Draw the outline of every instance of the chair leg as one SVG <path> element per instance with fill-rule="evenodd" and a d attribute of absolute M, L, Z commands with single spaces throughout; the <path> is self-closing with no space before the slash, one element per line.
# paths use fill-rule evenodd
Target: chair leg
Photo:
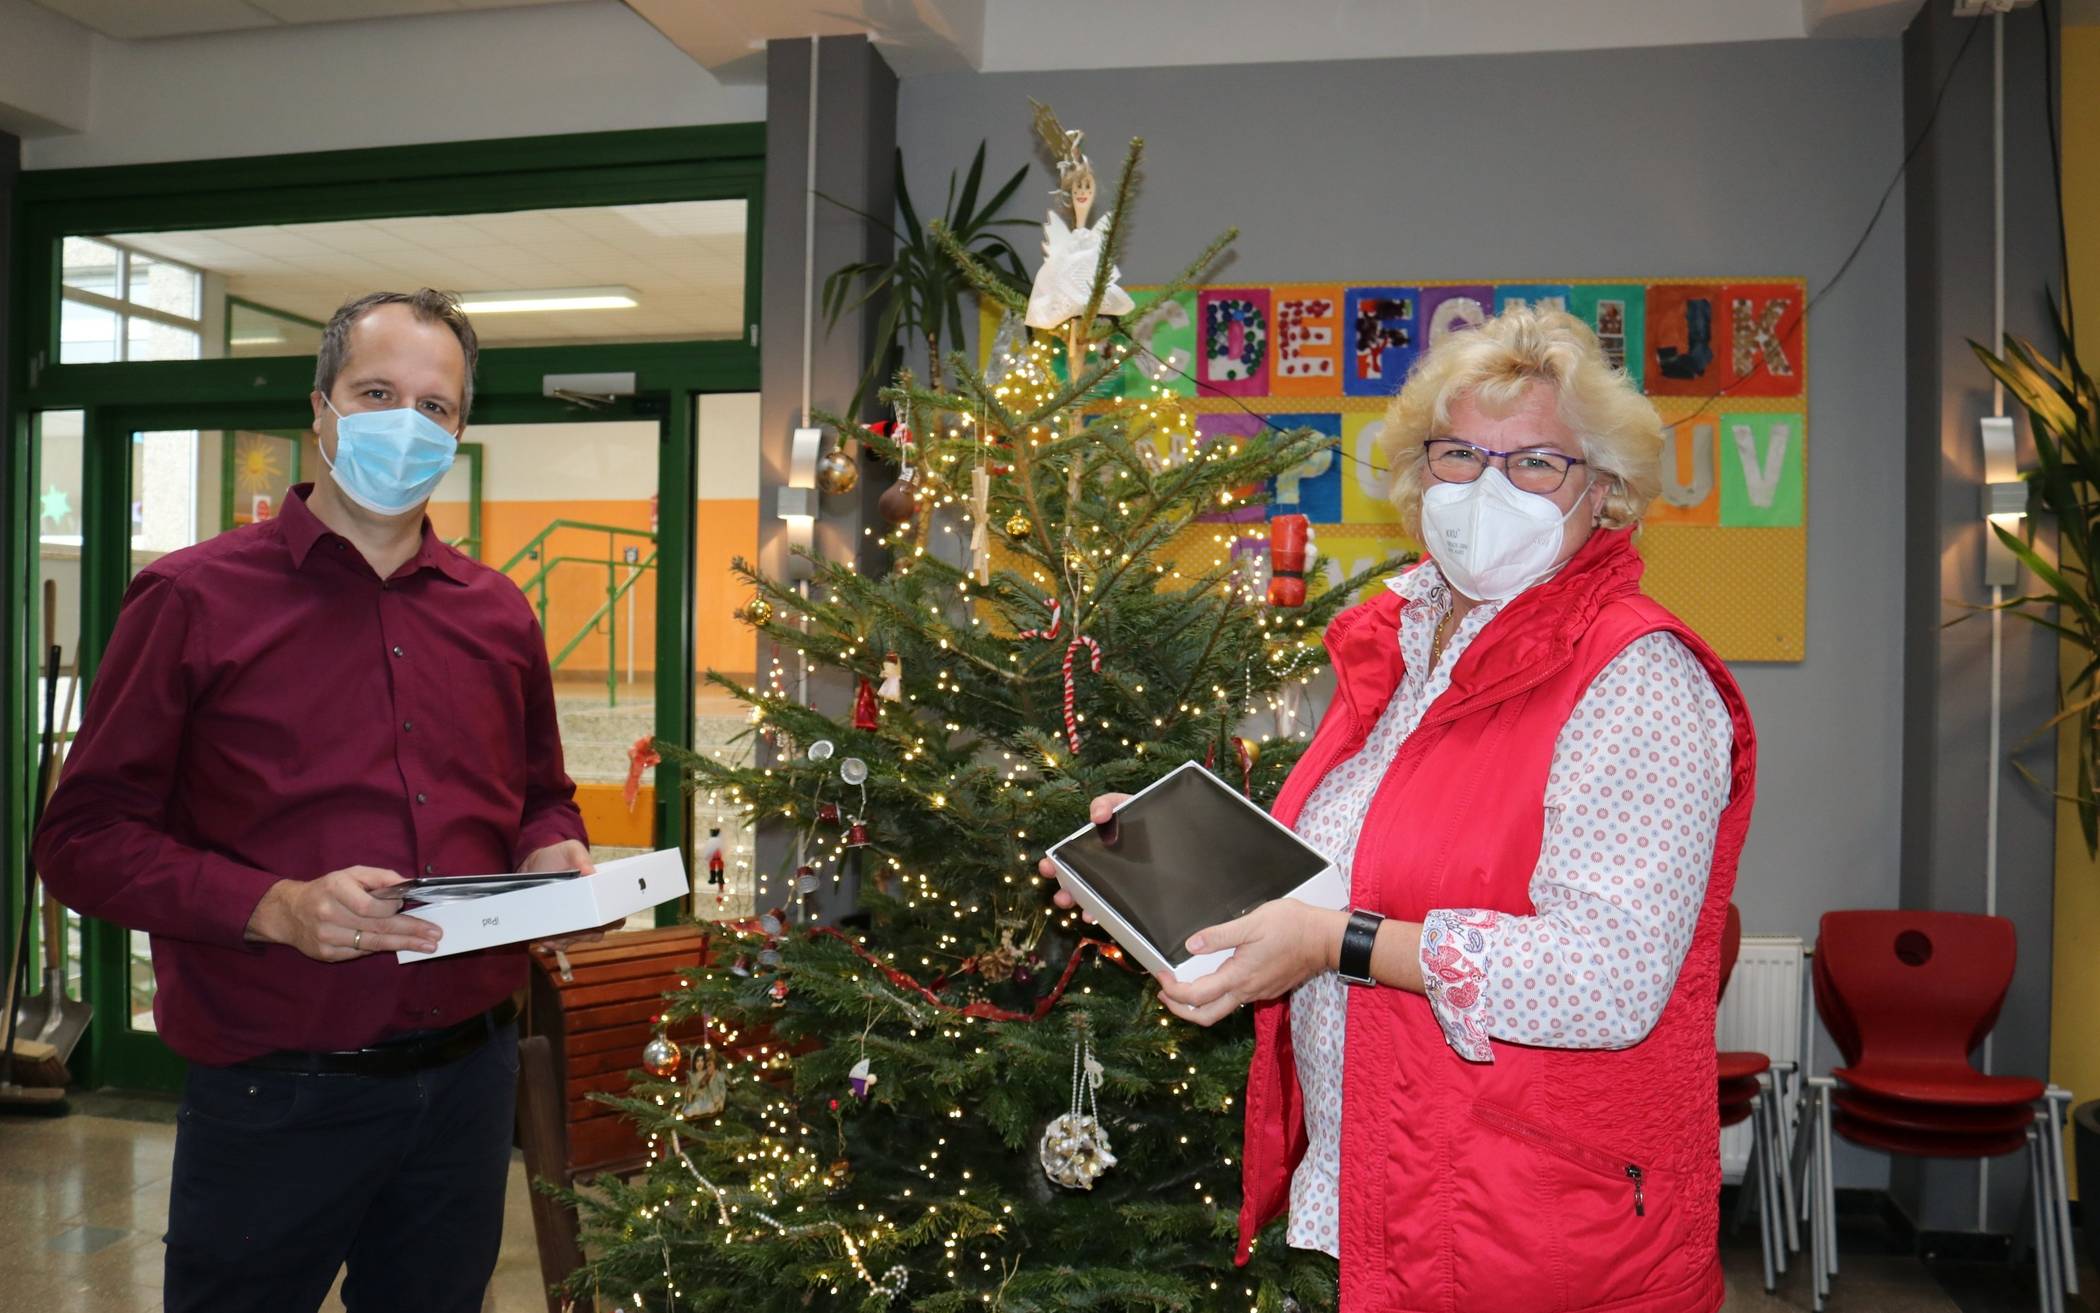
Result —
<path fill-rule="evenodd" d="M 1788 1098 L 1795 1075 L 1792 1063 L 1777 1063 L 1772 1069 L 1772 1125 L 1779 1130 L 1779 1142 L 1773 1164 L 1779 1169 L 1779 1212 L 1787 1224 L 1787 1246 L 1779 1259 L 1779 1271 L 1787 1271 L 1786 1255 L 1802 1253 L 1802 1237 L 1793 1206 L 1793 1123 L 1796 1102 Z"/>
<path fill-rule="evenodd" d="M 1809 1145 L 1805 1182 L 1808 1186 L 1814 1270 L 1812 1285 L 1814 1309 L 1821 1313 L 1837 1268 L 1835 1236 L 1834 1175 L 1831 1166 L 1831 1141 L 1828 1132 L 1828 1088 L 1835 1083 L 1829 1078 L 1810 1077 L 1809 1082 L 1810 1116 L 1813 1122 L 1805 1128 Z"/>
<path fill-rule="evenodd" d="M 1776 1290 L 1774 1244 L 1773 1193 L 1770 1187 L 1769 1170 L 1770 1157 L 1766 1142 L 1766 1113 L 1761 1099 L 1753 1101 L 1751 1117 L 1753 1140 L 1741 1187 L 1745 1197 L 1754 1184 L 1758 1197 L 1759 1226 L 1764 1287 L 1769 1294 Z"/>
<path fill-rule="evenodd" d="M 2063 1113 L 2068 1111 L 2073 1092 L 2052 1084 L 2045 1094 L 2045 1105 L 2048 1110 L 2048 1139 L 2043 1151 L 2047 1158 L 2048 1180 L 2054 1197 L 2055 1235 L 2063 1290 L 2073 1296 L 2080 1294 L 2076 1257 L 2076 1245 L 2070 1218 L 2067 1174 L 2062 1137 Z"/>
<path fill-rule="evenodd" d="M 1821 1213 L 1821 1193 L 1819 1188 L 1805 1188 L 1802 1192 L 1802 1202 L 1809 1211 L 1807 1222 L 1810 1234 L 1812 1307 L 1818 1313 L 1824 1308 L 1826 1263 Z M 1803 1179 L 1805 1185 L 1811 1177 L 1820 1180 L 1820 1171 L 1814 1136 L 1804 1134 L 1801 1138 L 1805 1151 Z"/>
<path fill-rule="evenodd" d="M 2056 1271 L 2056 1246 L 2054 1242 L 2054 1222 L 2043 1178 L 2044 1168 L 2041 1158 L 2041 1134 L 2030 1126 L 2027 1137 L 2027 1154 L 2030 1171 L 2030 1193 L 2033 1217 L 2036 1272 L 2040 1313 L 2060 1313 L 2061 1287 Z"/>
<path fill-rule="evenodd" d="M 1794 1216 L 1791 1173 L 1786 1169 L 1790 1159 L 1785 1114 L 1779 1089 L 1785 1073 L 1774 1071 L 1770 1085 L 1763 1091 L 1769 1100 L 1769 1176 L 1773 1189 L 1773 1216 L 1778 1224 L 1781 1241 L 1778 1251 L 1778 1269 L 1783 1275 L 1786 1271 L 1788 1255 L 1799 1251 L 1799 1239 Z"/>
<path fill-rule="evenodd" d="M 1840 1270 L 1836 1233 L 1834 1157 L 1830 1092 L 1835 1082 L 1825 1078 L 1818 1101 L 1818 1120 L 1817 1129 L 1821 1178 L 1818 1184 L 1823 1196 L 1826 1256 L 1830 1275 L 1834 1277 Z"/>
<path fill-rule="evenodd" d="M 1779 1182 L 1782 1174 L 1776 1169 L 1778 1161 L 1778 1115 L 1772 1104 L 1769 1084 L 1761 1077 L 1759 1094 L 1755 1102 L 1754 1128 L 1757 1136 L 1756 1155 L 1760 1170 L 1758 1181 L 1761 1207 L 1760 1221 L 1769 1234 L 1775 1272 L 1782 1276 L 1786 1270 L 1783 1212 Z"/>

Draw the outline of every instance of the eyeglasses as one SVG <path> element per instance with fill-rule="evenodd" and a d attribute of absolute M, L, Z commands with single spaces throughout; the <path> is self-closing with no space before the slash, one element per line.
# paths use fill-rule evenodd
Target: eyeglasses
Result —
<path fill-rule="evenodd" d="M 1424 442 L 1429 471 L 1438 481 L 1461 484 L 1475 481 L 1484 469 L 1498 462 L 1512 485 L 1525 492 L 1549 495 L 1560 490 L 1573 466 L 1588 464 L 1586 460 L 1570 456 L 1550 448 L 1530 448 L 1507 452 L 1493 450 L 1458 439 L 1440 438 Z"/>

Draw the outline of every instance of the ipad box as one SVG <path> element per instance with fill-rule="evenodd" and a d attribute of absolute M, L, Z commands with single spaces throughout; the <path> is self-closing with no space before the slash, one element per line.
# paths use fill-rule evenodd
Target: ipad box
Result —
<path fill-rule="evenodd" d="M 1189 762 L 1169 772 L 1122 804 L 1110 826 L 1086 825 L 1049 848 L 1047 855 L 1058 868 L 1060 884 L 1122 947 L 1150 969 L 1189 982 L 1211 973 L 1232 955 L 1231 949 L 1191 955 L 1185 943 L 1196 931 L 1237 918 L 1274 899 L 1288 897 L 1323 908 L 1342 909 L 1348 905 L 1348 888 L 1338 868 L 1255 803 L 1197 763 Z"/>
<path fill-rule="evenodd" d="M 598 864 L 595 873 L 549 885 L 473 899 L 408 907 L 405 913 L 439 926 L 443 933 L 435 953 L 397 952 L 397 961 L 414 962 L 505 944 L 591 930 L 687 894 L 689 885 L 681 854 L 674 848 Z"/>

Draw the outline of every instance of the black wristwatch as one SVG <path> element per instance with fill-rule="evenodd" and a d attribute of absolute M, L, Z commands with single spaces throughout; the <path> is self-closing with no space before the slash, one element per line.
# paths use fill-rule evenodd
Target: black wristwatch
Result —
<path fill-rule="evenodd" d="M 1354 985 L 1375 985 L 1376 981 L 1372 971 L 1373 951 L 1378 931 L 1385 917 L 1373 912 L 1359 909 L 1353 911 L 1345 928 L 1338 956 L 1337 974 L 1345 982 Z"/>

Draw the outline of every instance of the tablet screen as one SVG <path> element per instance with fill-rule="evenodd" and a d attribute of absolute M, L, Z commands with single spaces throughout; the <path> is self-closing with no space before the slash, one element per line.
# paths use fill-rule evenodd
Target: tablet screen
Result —
<path fill-rule="evenodd" d="M 1179 965 L 1190 957 L 1185 941 L 1197 931 L 1238 917 L 1269 900 L 1288 895 L 1330 866 L 1328 860 L 1205 769 L 1189 768 L 1174 772 L 1125 805 L 1117 815 L 1111 843 L 1095 827 L 1058 845 L 1054 855 L 1082 878 L 1172 964 Z"/>

